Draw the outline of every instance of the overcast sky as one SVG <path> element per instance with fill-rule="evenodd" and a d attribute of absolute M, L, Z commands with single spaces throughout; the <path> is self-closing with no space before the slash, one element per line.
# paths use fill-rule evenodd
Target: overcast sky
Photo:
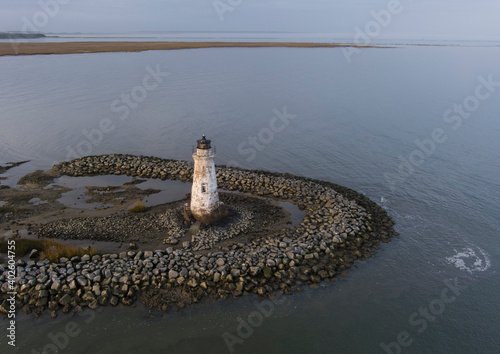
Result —
<path fill-rule="evenodd" d="M 0 31 L 18 31 L 33 28 L 41 32 L 83 32 L 108 33 L 146 31 L 245 31 L 284 32 L 320 32 L 340 35 L 353 34 L 357 28 L 370 30 L 369 21 L 375 21 L 373 14 L 391 8 L 393 12 L 390 19 L 382 16 L 381 36 L 411 38 L 500 39 L 500 0 L 304 0 L 39 0 L 0 0 Z"/>

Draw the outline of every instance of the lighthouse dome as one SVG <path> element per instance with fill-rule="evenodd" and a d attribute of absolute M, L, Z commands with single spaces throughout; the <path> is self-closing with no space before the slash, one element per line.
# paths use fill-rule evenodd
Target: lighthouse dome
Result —
<path fill-rule="evenodd" d="M 211 140 L 207 140 L 205 135 L 203 133 L 202 138 L 203 139 L 197 140 L 197 149 L 211 149 Z"/>

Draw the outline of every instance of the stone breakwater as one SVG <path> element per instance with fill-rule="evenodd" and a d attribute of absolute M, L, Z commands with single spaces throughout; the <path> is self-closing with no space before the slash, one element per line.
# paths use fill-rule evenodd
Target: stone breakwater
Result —
<path fill-rule="evenodd" d="M 208 249 L 213 249 L 220 241 L 233 238 L 241 234 L 247 233 L 252 229 L 253 223 L 252 221 L 253 217 L 253 213 L 239 206 L 235 207 L 230 206 L 231 211 L 236 208 L 236 215 L 232 219 L 228 226 L 224 227 L 216 225 L 213 227 L 207 229 L 201 230 L 192 236 L 191 242 L 193 251 Z"/>
<path fill-rule="evenodd" d="M 393 222 L 382 208 L 364 196 L 350 189 L 330 183 L 291 175 L 218 166 L 216 170 L 219 188 L 293 202 L 307 213 L 299 225 L 283 229 L 266 236 L 228 245 L 216 252 L 196 251 L 192 248 L 174 248 L 146 251 L 136 251 L 61 259 L 56 263 L 17 260 L 17 301 L 28 312 L 39 312 L 48 307 L 54 317 L 58 309 L 64 312 L 81 310 L 85 306 L 95 308 L 101 305 L 134 304 L 137 299 L 164 310 L 175 304 L 179 306 L 199 301 L 204 298 L 223 298 L 255 293 L 265 297 L 275 291 L 290 294 L 305 285 L 315 288 L 323 281 L 336 280 L 337 275 L 344 275 L 357 259 L 368 258 L 375 252 L 380 242 L 387 242 L 394 235 Z M 87 156 L 52 167 L 58 175 L 85 176 L 113 174 L 135 176 L 146 178 L 177 179 L 188 182 L 192 179 L 193 165 L 184 161 L 168 160 L 152 157 L 121 155 Z M 5 265 L 1 267 L 0 286 L 2 297 L 1 309 L 6 309 L 7 287 Z"/>

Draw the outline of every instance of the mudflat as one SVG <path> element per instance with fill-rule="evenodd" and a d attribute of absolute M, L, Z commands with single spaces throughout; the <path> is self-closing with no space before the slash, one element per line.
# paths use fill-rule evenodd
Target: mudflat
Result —
<path fill-rule="evenodd" d="M 357 44 L 323 43 L 289 42 L 183 42 L 147 41 L 131 42 L 125 41 L 121 42 L 111 41 L 93 41 L 83 42 L 55 42 L 33 43 L 18 42 L 0 43 L 0 56 L 9 55 L 61 54 L 95 53 L 100 52 L 134 52 L 152 50 L 163 50 L 186 49 L 238 47 L 283 47 L 306 48 L 313 48 L 354 47 L 370 47 L 369 45 Z"/>

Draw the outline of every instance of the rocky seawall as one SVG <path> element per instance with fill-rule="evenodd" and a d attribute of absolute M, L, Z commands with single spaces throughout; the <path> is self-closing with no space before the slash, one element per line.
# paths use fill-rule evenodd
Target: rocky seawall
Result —
<path fill-rule="evenodd" d="M 203 247 L 194 248 L 188 244 L 181 248 L 169 248 L 146 251 L 135 251 L 60 259 L 57 264 L 49 261 L 16 261 L 16 280 L 17 304 L 24 307 L 25 311 L 38 313 L 48 308 L 55 317 L 57 309 L 64 312 L 79 311 L 83 307 L 95 308 L 102 305 L 133 305 L 137 300 L 166 311 L 171 306 L 182 306 L 205 299 L 236 297 L 253 293 L 265 296 L 277 291 L 290 294 L 304 286 L 318 287 L 321 282 L 335 280 L 338 275 L 344 275 L 357 259 L 368 258 L 376 251 L 380 242 L 388 242 L 395 233 L 392 220 L 382 208 L 361 194 L 336 184 L 291 175 L 218 166 L 216 170 L 219 188 L 292 202 L 305 211 L 306 215 L 300 224 L 250 241 L 230 244 L 219 250 L 202 251 Z M 146 178 L 177 179 L 188 182 L 192 179 L 193 165 L 185 161 L 169 160 L 152 157 L 121 155 L 102 155 L 85 157 L 56 165 L 53 169 L 57 175 L 82 176 L 104 175 L 108 174 L 136 176 Z M 1 310 L 7 309 L 7 264 L 0 267 Z"/>

